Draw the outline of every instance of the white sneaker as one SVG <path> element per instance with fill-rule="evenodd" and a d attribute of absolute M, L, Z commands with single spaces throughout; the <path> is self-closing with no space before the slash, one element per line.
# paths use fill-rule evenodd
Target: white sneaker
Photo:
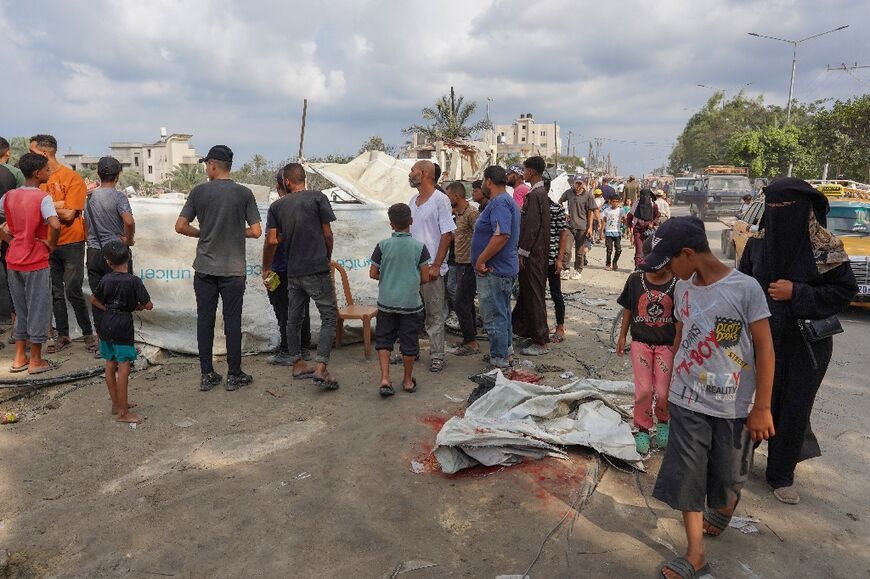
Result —
<path fill-rule="evenodd" d="M 579 272 L 575 270 L 573 270 L 571 274 L 569 279 L 572 280 L 580 280 L 582 277 L 582 272 Z"/>
<path fill-rule="evenodd" d="M 574 270 L 567 269 L 563 269 L 560 274 L 561 281 L 562 280 L 567 280 L 571 279 L 571 272 Z"/>

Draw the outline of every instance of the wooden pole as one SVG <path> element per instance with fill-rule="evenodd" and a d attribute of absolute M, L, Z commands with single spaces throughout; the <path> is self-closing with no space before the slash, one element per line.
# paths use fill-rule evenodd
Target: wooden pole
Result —
<path fill-rule="evenodd" d="M 558 170 L 558 165 L 559 151 L 558 153 L 559 145 L 559 139 L 557 131 L 557 124 L 555 120 L 553 123 L 554 149 L 554 168 Z"/>
<path fill-rule="evenodd" d="M 303 109 L 301 127 L 299 149 L 297 162 L 304 162 L 304 139 L 306 122 L 307 114 L 307 98 L 303 100 Z"/>

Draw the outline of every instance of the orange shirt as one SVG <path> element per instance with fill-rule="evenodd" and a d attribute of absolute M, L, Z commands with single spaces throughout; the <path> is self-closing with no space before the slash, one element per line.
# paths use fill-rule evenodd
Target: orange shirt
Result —
<path fill-rule="evenodd" d="M 58 245 L 64 245 L 72 243 L 86 241 L 86 231 L 83 216 L 87 195 L 87 188 L 82 176 L 66 166 L 62 166 L 52 174 L 47 182 L 39 187 L 50 194 L 55 202 L 64 201 L 64 208 L 81 212 L 70 225 L 62 224 Z"/>

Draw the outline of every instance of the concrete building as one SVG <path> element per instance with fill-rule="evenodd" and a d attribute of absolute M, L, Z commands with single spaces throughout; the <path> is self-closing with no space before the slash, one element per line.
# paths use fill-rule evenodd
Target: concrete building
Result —
<path fill-rule="evenodd" d="M 511 124 L 494 126 L 495 137 L 498 144 L 498 156 L 518 154 L 529 156 L 537 154 L 546 157 L 556 154 L 561 154 L 561 140 L 560 125 L 551 123 L 537 123 L 531 113 L 524 113 Z"/>
<path fill-rule="evenodd" d="M 199 156 L 189 143 L 193 135 L 176 133 L 168 134 L 166 128 L 161 128 L 160 138 L 157 142 L 149 144 L 129 142 L 116 142 L 111 144 L 109 154 L 119 160 L 124 170 L 140 173 L 147 183 L 162 183 L 177 166 L 185 164 L 198 164 Z M 75 153 L 64 154 L 63 162 L 75 170 L 96 168 L 99 157 Z"/>

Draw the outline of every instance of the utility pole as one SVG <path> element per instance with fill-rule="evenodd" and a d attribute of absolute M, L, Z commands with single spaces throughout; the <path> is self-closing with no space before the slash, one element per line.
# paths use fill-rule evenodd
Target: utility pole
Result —
<path fill-rule="evenodd" d="M 299 149 L 297 161 L 301 163 L 304 161 L 304 137 L 306 124 L 307 112 L 307 97 L 303 101 L 303 109 L 301 126 L 300 139 Z"/>
<path fill-rule="evenodd" d="M 553 123 L 554 149 L 554 166 L 558 171 L 559 147 L 559 141 L 557 131 L 557 123 L 555 120 Z"/>
<path fill-rule="evenodd" d="M 571 154 L 571 148 L 572 132 L 570 129 L 568 133 L 567 150 L 566 152 L 569 157 Z"/>

